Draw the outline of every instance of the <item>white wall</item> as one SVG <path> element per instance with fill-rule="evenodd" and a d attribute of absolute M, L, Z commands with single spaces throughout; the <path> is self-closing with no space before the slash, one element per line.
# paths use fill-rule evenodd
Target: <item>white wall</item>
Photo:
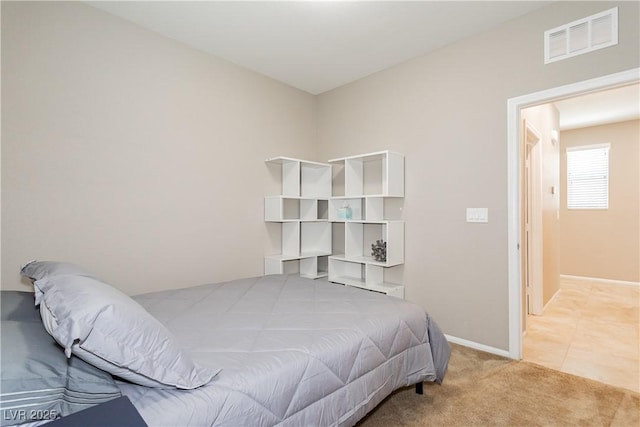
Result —
<path fill-rule="evenodd" d="M 307 158 L 315 157 L 315 97 L 158 35 L 79 2 L 2 2 L 2 289 L 28 289 L 18 275 L 20 265 L 32 259 L 65 260 L 79 263 L 128 293 L 187 286 L 261 274 L 267 237 L 263 217 L 263 195 L 280 192 L 263 159 L 279 155 Z"/>
<path fill-rule="evenodd" d="M 570 83 L 638 67 L 639 61 L 638 2 L 557 2 L 484 33 L 399 65 L 319 96 L 319 158 L 330 158 L 385 149 L 398 151 L 406 154 L 406 193 L 404 211 L 406 227 L 404 279 L 407 299 L 423 306 L 433 315 L 447 334 L 503 350 L 508 349 L 507 170 L 507 99 Z M 548 65 L 543 64 L 543 31 L 619 5 L 619 45 Z M 464 222 L 466 207 L 488 207 L 489 224 L 476 224 Z"/>

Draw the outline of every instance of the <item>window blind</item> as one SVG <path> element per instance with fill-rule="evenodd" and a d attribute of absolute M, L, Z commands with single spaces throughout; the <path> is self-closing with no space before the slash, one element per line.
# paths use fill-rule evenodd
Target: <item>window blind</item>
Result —
<path fill-rule="evenodd" d="M 608 209 L 609 189 L 609 144 L 593 145 L 567 148 L 567 209 Z"/>

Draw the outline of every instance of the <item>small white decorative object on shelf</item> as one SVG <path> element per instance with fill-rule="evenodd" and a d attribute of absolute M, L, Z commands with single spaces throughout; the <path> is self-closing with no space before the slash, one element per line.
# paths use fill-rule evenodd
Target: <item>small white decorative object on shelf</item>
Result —
<path fill-rule="evenodd" d="M 348 203 L 345 203 L 339 210 L 338 217 L 341 219 L 349 220 L 352 219 L 352 211 Z"/>

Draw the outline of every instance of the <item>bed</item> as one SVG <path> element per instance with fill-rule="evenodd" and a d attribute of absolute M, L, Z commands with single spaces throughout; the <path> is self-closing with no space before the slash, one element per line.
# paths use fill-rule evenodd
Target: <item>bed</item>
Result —
<path fill-rule="evenodd" d="M 149 293 L 132 297 L 135 301 L 170 331 L 179 346 L 187 351 L 195 364 L 215 372 L 206 384 L 190 389 L 148 387 L 116 378 L 115 383 L 122 395 L 127 396 L 148 424 L 154 426 L 251 426 L 354 425 L 395 389 L 428 381 L 440 383 L 446 371 L 450 350 L 447 342 L 437 325 L 421 307 L 393 297 L 293 275 L 270 275 L 182 289 Z"/>

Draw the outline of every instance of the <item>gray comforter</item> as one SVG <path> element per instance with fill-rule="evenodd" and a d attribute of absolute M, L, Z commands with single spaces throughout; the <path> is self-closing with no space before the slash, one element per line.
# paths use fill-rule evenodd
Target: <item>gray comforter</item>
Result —
<path fill-rule="evenodd" d="M 141 295 L 133 297 L 173 332 L 198 363 L 223 370 L 207 385 L 195 390 L 159 390 L 118 382 L 122 392 L 130 398 L 149 425 L 240 426 L 286 425 L 293 426 L 353 425 L 395 389 L 423 381 L 442 382 L 449 358 L 449 346 L 438 327 L 421 307 L 396 298 L 335 284 L 292 276 L 274 275 Z"/>

